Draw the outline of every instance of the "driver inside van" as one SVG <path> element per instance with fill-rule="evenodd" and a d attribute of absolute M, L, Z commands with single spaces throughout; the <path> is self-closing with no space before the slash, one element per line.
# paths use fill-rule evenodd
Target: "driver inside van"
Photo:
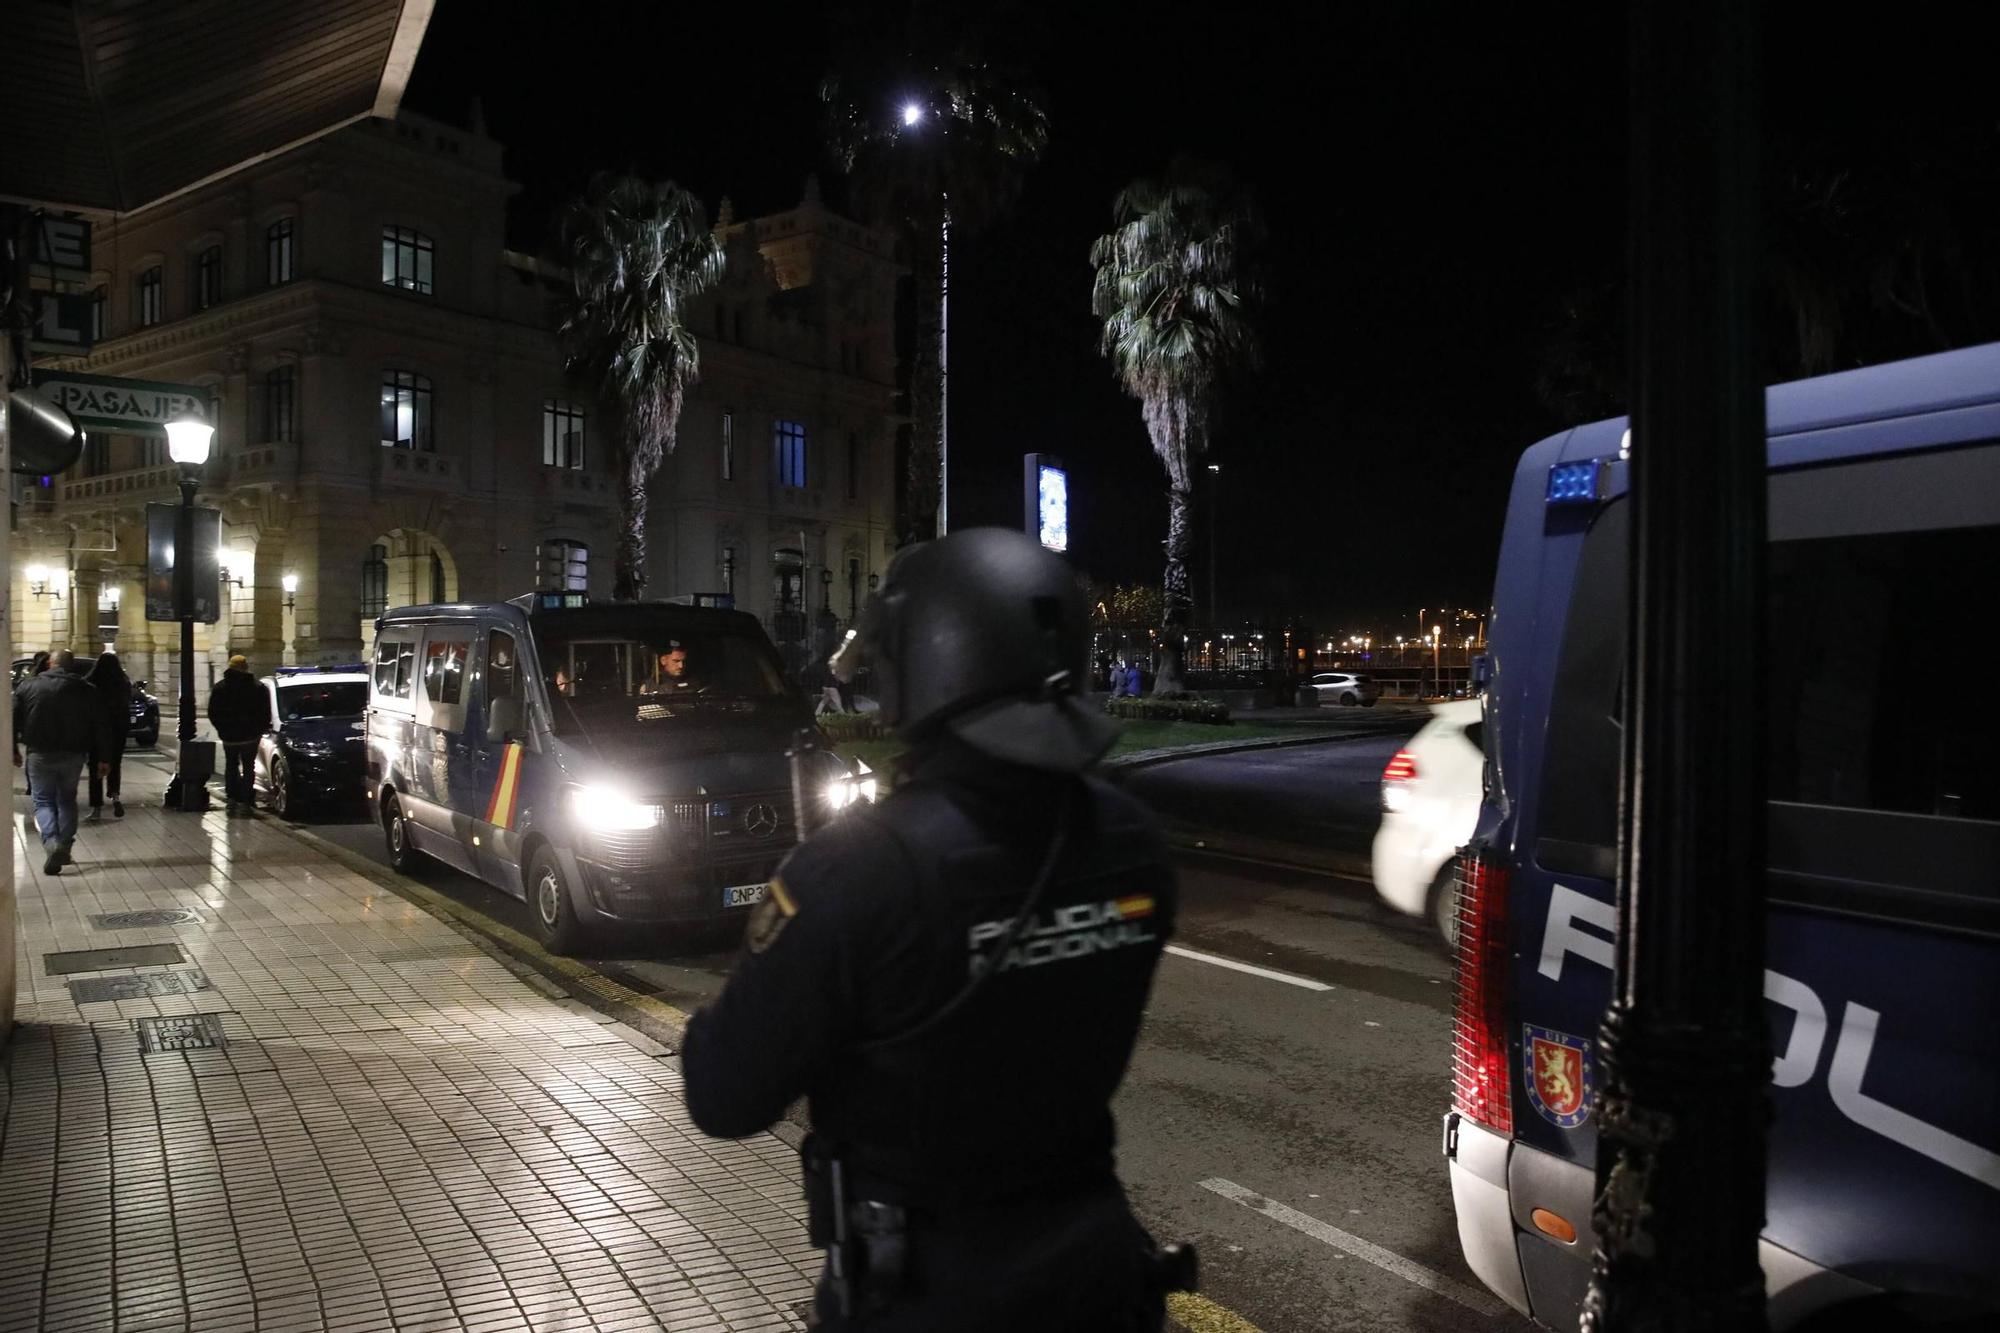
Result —
<path fill-rule="evenodd" d="M 641 693 L 663 694 L 692 689 L 694 683 L 687 673 L 687 654 L 682 644 L 677 640 L 669 640 L 665 648 L 658 655 L 659 674 L 657 680 L 642 686 Z"/>

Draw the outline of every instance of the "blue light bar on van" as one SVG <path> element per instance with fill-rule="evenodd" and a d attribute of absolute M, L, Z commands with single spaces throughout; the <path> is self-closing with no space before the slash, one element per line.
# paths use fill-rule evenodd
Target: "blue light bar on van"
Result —
<path fill-rule="evenodd" d="M 1590 459 L 1580 461 L 1556 464 L 1549 469 L 1546 497 L 1547 505 L 1595 504 L 1602 498 L 1601 489 L 1605 472 L 1602 459 Z"/>
<path fill-rule="evenodd" d="M 546 591 L 535 594 L 535 609 L 573 609 L 589 606 L 587 595 L 579 591 Z"/>

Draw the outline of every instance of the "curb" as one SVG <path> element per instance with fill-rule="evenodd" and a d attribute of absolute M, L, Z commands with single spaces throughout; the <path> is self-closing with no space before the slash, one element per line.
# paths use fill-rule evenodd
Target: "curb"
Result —
<path fill-rule="evenodd" d="M 1320 732 L 1309 736 L 1260 738 L 1253 740 L 1212 742 L 1189 746 L 1138 751 L 1112 757 L 1101 762 L 1099 769 L 1108 772 L 1148 766 L 1181 758 L 1372 738 L 1396 734 L 1401 728 L 1377 728 L 1360 731 Z"/>

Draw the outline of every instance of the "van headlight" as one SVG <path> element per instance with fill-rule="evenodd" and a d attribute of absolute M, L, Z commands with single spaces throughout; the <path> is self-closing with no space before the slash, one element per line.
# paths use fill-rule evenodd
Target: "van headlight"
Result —
<path fill-rule="evenodd" d="M 857 772 L 836 779 L 829 783 L 825 791 L 826 804 L 835 811 L 844 810 L 858 803 L 872 803 L 877 799 L 878 789 L 876 778 L 866 764 L 856 760 Z"/>
<path fill-rule="evenodd" d="M 570 789 L 570 815 L 580 826 L 594 831 L 611 832 L 640 832 L 658 827 L 664 820 L 664 809 L 658 804 L 639 801 L 618 788 L 606 786 L 583 786 Z"/>

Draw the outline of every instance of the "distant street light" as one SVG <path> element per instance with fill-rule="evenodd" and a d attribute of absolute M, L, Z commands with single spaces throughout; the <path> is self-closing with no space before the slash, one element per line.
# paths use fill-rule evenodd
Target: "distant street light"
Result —
<path fill-rule="evenodd" d="M 1209 533 L 1210 577 L 1210 615 L 1212 622 L 1219 624 L 1221 619 L 1217 591 L 1217 553 L 1219 545 L 1219 477 L 1221 470 L 1220 464 L 1212 462 L 1207 465 L 1207 469 L 1212 476 L 1210 495 L 1210 529 Z"/>
<path fill-rule="evenodd" d="M 921 106 L 912 102 L 904 105 L 902 112 L 902 123 L 907 127 L 913 126 L 923 117 L 923 110 Z"/>
<path fill-rule="evenodd" d="M 951 222 L 948 193 L 941 192 L 940 298 L 939 359 L 939 462 L 940 468 L 938 509 L 936 515 L 936 536 L 943 537 L 948 533 L 948 477 L 949 473 L 948 420 L 949 251 Z M 900 117 L 905 128 L 914 128 L 924 117 L 924 107 L 913 101 L 904 103 Z"/>

